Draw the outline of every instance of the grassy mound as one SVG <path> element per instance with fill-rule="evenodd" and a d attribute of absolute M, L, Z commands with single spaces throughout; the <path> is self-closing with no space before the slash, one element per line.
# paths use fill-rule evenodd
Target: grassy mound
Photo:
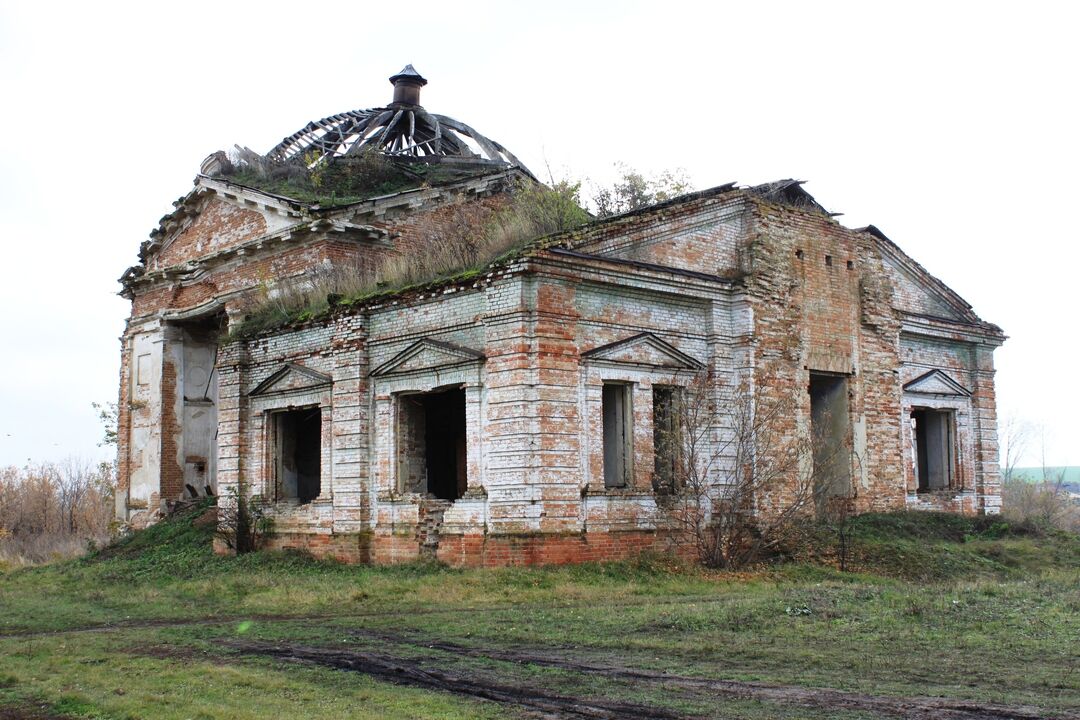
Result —
<path fill-rule="evenodd" d="M 1011 578 L 1057 570 L 1080 568 L 1080 536 L 1025 523 L 1012 523 L 998 516 L 966 516 L 940 512 L 906 511 L 889 513 L 870 513 L 849 518 L 846 529 L 848 541 L 846 568 L 854 572 L 920 581 L 947 581 L 981 577 Z M 797 546 L 785 549 L 788 558 L 813 564 L 838 567 L 841 563 L 840 527 L 814 524 L 799 535 Z"/>
<path fill-rule="evenodd" d="M 940 512 L 908 511 L 857 515 L 848 520 L 848 569 L 855 573 L 922 581 L 945 581 L 994 576 L 1009 578 L 1059 569 L 1080 569 L 1080 536 L 1022 523 L 1011 523 L 999 516 L 966 516 Z M 212 550 L 214 528 L 203 519 L 213 502 L 206 501 L 143 530 L 139 530 L 74 563 L 82 572 L 123 582 L 146 580 L 175 580 L 234 572 L 267 572 L 275 575 L 365 573 L 373 569 L 348 567 L 330 560 L 317 560 L 300 552 L 261 552 L 238 557 L 216 556 Z M 839 542 L 837 528 L 813 523 L 798 534 L 797 546 L 788 548 L 780 560 L 830 568 L 839 566 Z M 578 580 L 640 580 L 645 576 L 671 572 L 675 566 L 648 556 L 629 562 L 587 564 L 563 570 Z M 429 563 L 381 568 L 374 572 L 410 575 L 455 571 Z M 519 579 L 508 568 L 506 580 L 511 584 L 541 585 L 549 582 L 526 569 Z"/>

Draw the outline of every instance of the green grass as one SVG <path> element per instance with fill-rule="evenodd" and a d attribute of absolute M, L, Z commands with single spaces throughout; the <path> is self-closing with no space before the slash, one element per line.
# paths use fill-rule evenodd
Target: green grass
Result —
<path fill-rule="evenodd" d="M 831 538 L 824 532 L 811 539 L 804 559 L 737 574 L 707 572 L 652 558 L 631 562 L 548 568 L 461 570 L 430 564 L 375 568 L 320 562 L 299 554 L 265 553 L 233 558 L 212 555 L 209 530 L 193 523 L 197 512 L 162 523 L 83 560 L 6 572 L 0 578 L 0 706 L 37 701 L 74 717 L 513 717 L 516 709 L 435 691 L 393 686 L 364 675 L 273 660 L 236 650 L 236 641 L 286 643 L 388 654 L 410 663 L 498 683 L 581 697 L 641 703 L 689 715 L 724 717 L 872 717 L 865 713 L 797 707 L 762 701 L 718 699 L 706 691 L 682 690 L 563 668 L 499 659 L 497 653 L 533 653 L 601 666 L 663 671 L 683 676 L 832 688 L 882 695 L 930 695 L 1079 711 L 1080 699 L 1080 538 L 1008 525 L 999 519 L 916 513 L 859 516 L 852 524 L 857 572 L 841 572 L 826 563 Z M 432 650 L 434 642 L 460 647 Z"/>

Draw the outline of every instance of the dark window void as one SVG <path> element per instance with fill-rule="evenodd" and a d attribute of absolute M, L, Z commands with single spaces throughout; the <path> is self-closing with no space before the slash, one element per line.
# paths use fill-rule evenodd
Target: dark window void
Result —
<path fill-rule="evenodd" d="M 626 384 L 604 383 L 602 393 L 603 442 L 604 479 L 606 488 L 624 487 L 629 484 L 632 468 L 630 455 L 632 434 L 632 412 L 630 394 L 631 386 Z"/>
<path fill-rule="evenodd" d="M 915 449 L 919 491 L 931 491 L 952 487 L 953 449 L 953 418 L 951 412 L 926 409 L 915 409 L 911 415 L 915 438 Z"/>
<path fill-rule="evenodd" d="M 679 388 L 664 386 L 654 386 L 653 391 L 654 481 L 654 490 L 659 493 L 672 493 L 676 488 L 677 475 L 678 437 Z"/>
<path fill-rule="evenodd" d="M 809 389 L 811 409 L 811 434 L 814 465 L 814 493 L 819 511 L 823 510 L 828 498 L 838 496 L 849 496 L 851 491 L 850 482 L 851 460 L 849 448 L 849 415 L 847 377 L 842 376 L 811 373 Z"/>
<path fill-rule="evenodd" d="M 302 503 L 307 503 L 318 497 L 321 491 L 321 410 L 316 407 L 273 414 L 278 492 L 279 499 L 295 499 Z"/>
<path fill-rule="evenodd" d="M 462 388 L 447 391 L 401 396 L 398 439 L 399 475 L 404 492 L 429 493 L 439 499 L 454 500 L 463 496 L 467 487 L 467 469 L 465 392 Z"/>

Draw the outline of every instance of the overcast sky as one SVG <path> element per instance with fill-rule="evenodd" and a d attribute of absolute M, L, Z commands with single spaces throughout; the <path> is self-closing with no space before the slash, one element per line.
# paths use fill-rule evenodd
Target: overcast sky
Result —
<path fill-rule="evenodd" d="M 873 223 L 1011 337 L 997 353 L 999 411 L 1044 426 L 1049 464 L 1080 464 L 1080 277 L 1077 266 L 1076 180 L 1080 149 L 1078 16 L 1068 3 L 814 3 L 546 2 L 533 3 L 137 3 L 0 3 L 0 270 L 0 465 L 75 456 L 107 458 L 91 403 L 116 399 L 122 326 L 129 309 L 116 281 L 172 201 L 188 191 L 203 157 L 237 143 L 263 152 L 314 118 L 390 102 L 389 76 L 410 62 L 430 80 L 421 99 L 430 110 L 457 118 L 504 144 L 532 169 L 610 181 L 617 161 L 648 172 L 683 167 L 699 189 L 733 181 L 749 184 L 793 176 L 852 228 Z"/>

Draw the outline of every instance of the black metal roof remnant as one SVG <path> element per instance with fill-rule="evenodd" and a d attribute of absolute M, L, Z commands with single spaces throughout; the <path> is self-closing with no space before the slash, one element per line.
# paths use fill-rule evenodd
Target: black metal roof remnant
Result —
<path fill-rule="evenodd" d="M 428 82 L 410 64 L 389 79 L 395 85 L 394 100 L 389 106 L 362 110 L 347 111 L 308 123 L 304 128 L 285 138 L 266 155 L 270 160 L 283 162 L 303 158 L 308 164 L 371 150 L 393 156 L 435 159 L 445 157 L 516 166 L 528 171 L 516 157 L 500 144 L 484 136 L 468 125 L 452 118 L 426 111 L 419 103 L 419 89 Z"/>
<path fill-rule="evenodd" d="M 770 201 L 787 205 L 798 208 L 817 211 L 830 216 L 834 216 L 838 213 L 831 213 L 818 203 L 812 195 L 801 187 L 806 181 L 790 179 L 785 179 L 750 187 L 749 191 Z"/>

